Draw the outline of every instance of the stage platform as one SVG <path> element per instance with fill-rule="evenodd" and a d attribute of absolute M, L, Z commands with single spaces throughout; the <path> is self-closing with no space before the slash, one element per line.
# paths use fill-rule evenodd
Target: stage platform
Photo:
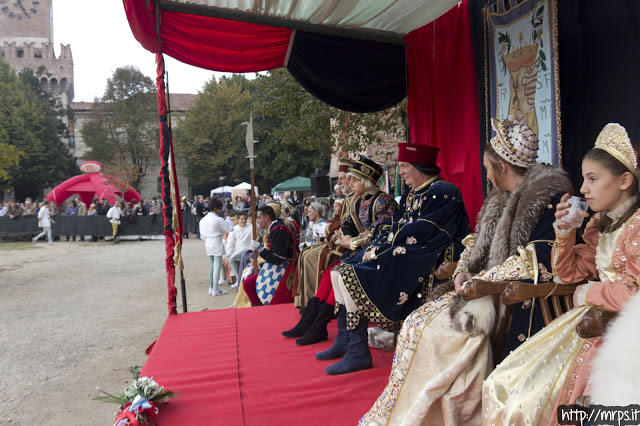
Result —
<path fill-rule="evenodd" d="M 295 346 L 295 340 L 282 337 L 280 332 L 291 327 L 301 318 L 292 304 L 189 313 L 169 316 L 142 370 L 142 376 L 152 376 L 162 385 L 181 394 L 178 398 L 160 406 L 158 421 L 161 425 L 248 425 L 355 425 L 374 402 L 387 383 L 393 354 L 372 348 L 373 369 L 339 376 L 329 376 L 323 370 L 336 361 L 319 361 L 314 358 L 315 353 L 331 346 L 337 332 L 335 320 L 329 325 L 329 341 L 304 347 Z"/>

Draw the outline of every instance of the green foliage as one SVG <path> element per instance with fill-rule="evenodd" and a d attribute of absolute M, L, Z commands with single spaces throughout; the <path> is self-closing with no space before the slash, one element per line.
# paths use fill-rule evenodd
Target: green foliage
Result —
<path fill-rule="evenodd" d="M 406 103 L 402 102 L 398 106 L 379 113 L 369 114 L 357 114 L 341 111 L 318 100 L 304 90 L 286 69 L 278 69 L 259 76 L 252 82 L 241 75 L 235 75 L 208 82 L 203 92 L 198 96 L 185 121 L 176 126 L 174 141 L 187 160 L 189 177 L 192 184 L 209 184 L 212 188 L 219 185 L 219 176 L 226 176 L 228 184 L 249 180 L 249 169 L 245 142 L 246 128 L 239 124 L 247 120 L 253 107 L 254 138 L 259 141 L 254 148 L 256 185 L 264 192 L 284 180 L 298 175 L 309 176 L 315 168 L 327 169 L 332 151 L 338 149 L 348 152 L 360 151 L 368 145 L 381 142 L 384 134 L 404 133 L 406 118 Z"/>
<path fill-rule="evenodd" d="M 141 367 L 139 366 L 131 366 L 129 369 L 135 381 L 136 380 L 140 378 L 140 373 Z"/>
<path fill-rule="evenodd" d="M 188 172 L 191 184 L 210 183 L 217 186 L 219 176 L 227 176 L 227 182 L 232 183 L 235 178 L 246 180 L 249 173 L 249 165 L 246 159 L 245 137 L 246 127 L 239 125 L 248 120 L 250 111 L 252 83 L 241 76 L 234 76 L 230 78 L 224 76 L 218 83 L 214 78 L 206 84 L 202 93 L 197 97 L 184 122 L 178 125 L 173 137 L 178 150 L 186 159 L 188 166 Z"/>
<path fill-rule="evenodd" d="M 1 148 L 0 159 L 0 170 L 5 170 L 0 175 L 0 186 L 4 189 L 15 187 L 36 187 L 39 193 L 34 195 L 41 195 L 44 188 L 54 185 L 78 173 L 78 168 L 61 138 L 66 132 L 66 127 L 61 120 L 64 111 L 51 95 L 41 90 L 38 75 L 29 69 L 21 71 L 19 77 L 4 60 L 0 57 L 0 145 L 9 145 Z"/>
<path fill-rule="evenodd" d="M 143 74 L 136 68 L 130 66 L 117 69 L 108 81 L 104 96 L 96 101 L 90 118 L 82 129 L 82 134 L 87 146 L 91 148 L 90 159 L 102 162 L 105 167 L 105 173 L 111 173 L 125 183 L 138 188 L 150 161 L 157 156 L 159 141 L 156 94 L 155 87 L 152 80 Z"/>
<path fill-rule="evenodd" d="M 329 154 L 336 148 L 346 152 L 358 152 L 370 145 L 381 143 L 385 134 L 393 134 L 404 130 L 401 117 L 406 116 L 406 103 L 402 102 L 396 106 L 377 113 L 353 113 L 340 110 L 320 101 L 307 92 L 289 73 L 286 69 L 280 68 L 259 76 L 256 80 L 257 91 L 256 100 L 256 109 L 267 119 L 280 120 L 280 124 L 269 133 L 284 145 L 297 146 Z"/>
<path fill-rule="evenodd" d="M 9 169 L 18 165 L 20 161 L 20 159 L 24 157 L 25 153 L 21 151 L 14 146 L 6 143 L 0 143 L 0 180 L 5 180 L 5 181 L 9 179 Z"/>

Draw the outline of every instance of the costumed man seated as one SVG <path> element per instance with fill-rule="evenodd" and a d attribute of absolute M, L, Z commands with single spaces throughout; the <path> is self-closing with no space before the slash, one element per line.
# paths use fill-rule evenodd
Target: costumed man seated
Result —
<path fill-rule="evenodd" d="M 337 233 L 342 223 L 348 216 L 348 206 L 353 198 L 352 193 L 347 181 L 347 175 L 349 167 L 353 166 L 354 162 L 349 159 L 340 159 L 338 173 L 338 187 L 342 189 L 343 193 L 348 194 L 345 199 L 340 201 L 340 207 L 334 206 L 334 217 L 329 220 L 325 230 L 324 240 L 306 248 L 300 253 L 294 284 L 294 306 L 305 309 L 309 300 L 315 295 L 324 270 L 331 264 L 335 262 L 344 251 L 344 247 L 338 243 Z M 301 337 L 303 333 L 297 335 L 289 337 Z"/>
<path fill-rule="evenodd" d="M 336 231 L 335 245 L 344 247 L 343 259 L 347 259 L 357 254 L 360 249 L 367 245 L 376 226 L 390 219 L 395 213 L 397 209 L 397 204 L 391 196 L 378 189 L 377 183 L 383 172 L 383 168 L 373 161 L 365 157 L 361 157 L 349 170 L 347 174 L 353 197 L 345 208 L 347 216 L 342 223 L 340 229 Z M 335 301 L 331 285 L 330 270 L 339 262 L 336 262 L 324 270 L 315 298 L 310 299 L 298 324 L 292 329 L 281 333 L 286 337 L 299 337 L 296 341 L 297 345 L 303 346 L 320 342 L 326 340 L 328 336 L 327 326 L 334 316 L 334 305 Z"/>
<path fill-rule="evenodd" d="M 277 218 L 275 211 L 271 206 L 265 206 L 258 209 L 257 216 L 257 223 L 260 228 L 267 231 L 263 244 L 253 240 L 253 249 L 258 251 L 260 258 L 258 263 L 262 262 L 259 273 L 249 276 L 243 280 L 243 288 L 253 306 L 287 303 L 293 302 L 291 290 L 287 285 L 287 280 L 295 269 L 296 239 L 289 227 Z"/>
<path fill-rule="evenodd" d="M 367 325 L 369 321 L 388 331 L 397 332 L 403 319 L 423 303 L 434 282 L 436 268 L 444 261 L 452 261 L 458 257 L 463 248 L 461 242 L 470 229 L 461 194 L 456 186 L 439 178 L 440 168 L 435 165 L 439 149 L 419 144 L 399 144 L 398 165 L 400 173 L 408 187 L 400 201 L 400 209 L 389 223 L 383 224 L 377 228 L 371 243 L 351 259 L 347 259 L 331 271 L 331 280 L 337 304 L 338 320 L 338 334 L 335 344 L 328 350 L 315 355 L 317 359 L 332 359 L 344 356 L 340 362 L 325 369 L 328 374 L 341 374 L 371 368 L 372 360 L 368 345 Z"/>

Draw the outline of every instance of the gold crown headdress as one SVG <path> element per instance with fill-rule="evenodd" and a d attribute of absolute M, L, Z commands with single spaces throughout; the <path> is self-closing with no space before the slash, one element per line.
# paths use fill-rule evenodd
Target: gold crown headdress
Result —
<path fill-rule="evenodd" d="M 630 139 L 624 127 L 616 123 L 608 123 L 597 137 L 595 144 L 595 148 L 602 149 L 611 155 L 623 164 L 638 178 L 638 161 L 637 156 Z"/>

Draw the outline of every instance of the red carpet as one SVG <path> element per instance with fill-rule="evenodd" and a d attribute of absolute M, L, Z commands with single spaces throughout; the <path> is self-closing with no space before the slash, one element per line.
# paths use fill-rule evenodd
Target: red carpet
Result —
<path fill-rule="evenodd" d="M 337 332 L 335 319 L 329 326 L 329 341 L 304 347 L 297 347 L 294 340 L 281 337 L 281 331 L 291 328 L 300 317 L 292 304 L 242 309 L 233 309 L 182 314 L 169 316 L 153 349 L 142 371 L 143 376 L 152 376 L 162 385 L 181 394 L 178 398 L 160 406 L 158 421 L 161 425 L 354 425 L 369 408 L 387 383 L 393 354 L 373 349 L 374 369 L 340 376 L 329 376 L 324 373 L 325 367 L 337 361 L 316 361 L 313 354 L 331 346 Z"/>

